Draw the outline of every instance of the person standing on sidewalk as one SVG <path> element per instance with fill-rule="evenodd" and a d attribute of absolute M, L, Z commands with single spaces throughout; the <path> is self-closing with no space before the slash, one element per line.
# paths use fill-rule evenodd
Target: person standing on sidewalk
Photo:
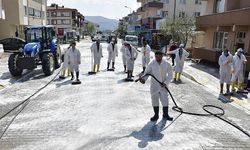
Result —
<path fill-rule="evenodd" d="M 142 72 L 143 74 L 147 66 L 150 61 L 150 55 L 151 49 L 149 45 L 148 45 L 146 41 L 144 41 L 143 44 L 143 46 L 141 50 L 142 54 L 142 64 L 143 70 Z"/>
<path fill-rule="evenodd" d="M 235 81 L 238 80 L 238 89 L 239 91 L 243 90 L 244 74 L 243 76 L 244 68 L 244 63 L 248 62 L 247 61 L 246 58 L 243 53 L 243 49 L 241 48 L 239 48 L 236 53 L 233 57 L 233 61 L 232 76 L 232 91 L 235 91 Z"/>
<path fill-rule="evenodd" d="M 222 53 L 220 57 L 219 58 L 218 64 L 220 65 L 220 94 L 223 94 L 223 91 L 224 83 L 226 83 L 226 87 L 227 89 L 226 93 L 229 94 L 230 92 L 231 73 L 232 63 L 233 56 L 231 55 L 227 49 L 225 49 Z"/>
<path fill-rule="evenodd" d="M 138 53 L 135 47 L 131 46 L 129 43 L 125 43 L 126 48 L 125 53 L 125 55 L 127 63 L 127 79 L 131 79 L 133 76 L 134 62 L 136 59 L 138 55 Z"/>
<path fill-rule="evenodd" d="M 92 44 L 91 48 L 90 48 L 93 55 L 94 61 L 93 72 L 99 72 L 100 67 L 101 57 L 103 57 L 102 49 L 102 45 L 100 43 L 100 39 L 99 40 L 98 38 L 96 42 Z"/>
<path fill-rule="evenodd" d="M 120 51 L 122 54 L 122 60 L 124 68 L 124 73 L 126 73 L 126 67 L 127 65 L 125 53 L 126 53 L 126 47 L 124 41 L 122 41 L 122 46 L 120 50 Z"/>
<path fill-rule="evenodd" d="M 71 48 L 69 50 L 68 58 L 68 62 L 70 69 L 72 78 L 70 79 L 73 80 L 74 80 L 74 70 L 76 73 L 76 81 L 79 81 L 79 66 L 81 63 L 81 54 L 79 50 L 77 49 L 76 48 L 76 43 L 74 40 L 71 44 Z"/>
<path fill-rule="evenodd" d="M 174 54 L 175 56 L 175 61 L 176 65 L 175 70 L 175 74 L 174 81 L 181 81 L 180 78 L 183 71 L 184 63 L 185 59 L 189 56 L 189 54 L 184 48 L 184 44 L 180 44 L 180 47 L 177 49 L 173 51 L 170 51 L 166 54 Z"/>
<path fill-rule="evenodd" d="M 117 45 L 115 41 L 115 39 L 112 39 L 111 43 L 109 44 L 107 48 L 108 52 L 108 57 L 107 70 L 109 70 L 110 63 L 112 60 L 112 69 L 115 69 L 114 64 L 115 66 L 115 57 L 118 57 L 118 50 Z"/>
<path fill-rule="evenodd" d="M 173 118 L 169 116 L 168 111 L 169 100 L 168 99 L 168 93 L 166 89 L 164 88 L 171 82 L 173 75 L 172 68 L 170 64 L 166 61 L 162 59 L 164 54 L 166 54 L 164 52 L 160 50 L 155 52 L 155 60 L 151 61 L 149 65 L 147 67 L 144 74 L 144 77 L 140 77 L 140 82 L 144 85 L 149 76 L 146 75 L 149 74 L 150 74 L 156 77 L 161 83 L 161 84 L 157 82 L 154 78 L 151 78 L 150 90 L 152 103 L 153 108 L 154 112 L 154 116 L 149 120 L 153 121 L 157 121 L 159 117 L 159 100 L 160 100 L 163 107 L 163 117 L 164 119 L 172 121 L 174 119 Z"/>

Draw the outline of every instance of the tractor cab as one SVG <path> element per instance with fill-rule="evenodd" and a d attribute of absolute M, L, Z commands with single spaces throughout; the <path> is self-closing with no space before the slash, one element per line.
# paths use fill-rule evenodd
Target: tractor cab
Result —
<path fill-rule="evenodd" d="M 10 73 L 14 76 L 20 76 L 22 73 L 23 69 L 34 70 L 37 66 L 38 65 L 42 65 L 43 72 L 44 72 L 46 76 L 51 75 L 55 69 L 59 68 L 61 63 L 61 52 L 59 47 L 57 44 L 57 40 L 55 36 L 54 26 L 47 25 L 49 26 L 34 26 L 26 27 L 25 32 L 25 39 L 27 44 L 25 45 L 23 50 L 22 50 L 18 53 L 11 54 L 9 58 L 9 62 L 8 64 Z"/>

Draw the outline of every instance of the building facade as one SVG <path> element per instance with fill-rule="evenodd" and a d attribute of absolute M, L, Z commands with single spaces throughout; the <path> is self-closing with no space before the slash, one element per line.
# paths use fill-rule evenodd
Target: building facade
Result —
<path fill-rule="evenodd" d="M 24 30 L 25 26 L 34 25 L 46 25 L 46 10 L 47 0 L 2 0 L 2 6 L 4 9 L 5 13 L 5 19 L 3 20 L 0 19 L 0 39 L 10 37 L 17 37 L 24 38 Z"/>
<path fill-rule="evenodd" d="M 206 32 L 205 37 L 204 47 L 215 51 L 220 50 L 227 48 L 233 53 L 239 48 L 243 48 L 246 54 L 250 54 L 250 1 L 248 0 L 208 0 L 208 5 L 206 11 L 206 15 L 197 18 L 197 30 Z"/>

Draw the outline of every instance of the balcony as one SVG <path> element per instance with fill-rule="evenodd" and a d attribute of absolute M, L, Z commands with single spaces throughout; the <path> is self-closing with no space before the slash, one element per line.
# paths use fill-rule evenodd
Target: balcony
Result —
<path fill-rule="evenodd" d="M 250 11 L 250 7 L 242 9 L 241 9 L 229 11 L 221 13 L 214 14 L 202 16 L 196 18 L 196 25 L 198 29 L 203 29 L 208 27 L 225 26 L 234 26 L 232 25 L 241 26 L 250 26 L 250 21 L 249 17 Z"/>
<path fill-rule="evenodd" d="M 162 2 L 152 1 L 154 2 L 149 2 L 144 5 L 143 8 L 148 9 L 149 8 L 153 8 L 162 9 L 163 7 L 163 3 Z"/>
<path fill-rule="evenodd" d="M 143 7 L 139 7 L 136 12 L 139 14 L 145 13 L 144 12 L 144 11 Z"/>

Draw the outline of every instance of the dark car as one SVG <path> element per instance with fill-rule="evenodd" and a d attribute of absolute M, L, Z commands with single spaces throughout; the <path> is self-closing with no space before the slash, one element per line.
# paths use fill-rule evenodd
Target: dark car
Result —
<path fill-rule="evenodd" d="M 8 38 L 0 40 L 0 44 L 4 45 L 3 46 L 4 52 L 15 52 L 19 50 L 20 48 L 24 48 L 24 47 L 26 43 L 24 39 L 18 38 Z"/>

